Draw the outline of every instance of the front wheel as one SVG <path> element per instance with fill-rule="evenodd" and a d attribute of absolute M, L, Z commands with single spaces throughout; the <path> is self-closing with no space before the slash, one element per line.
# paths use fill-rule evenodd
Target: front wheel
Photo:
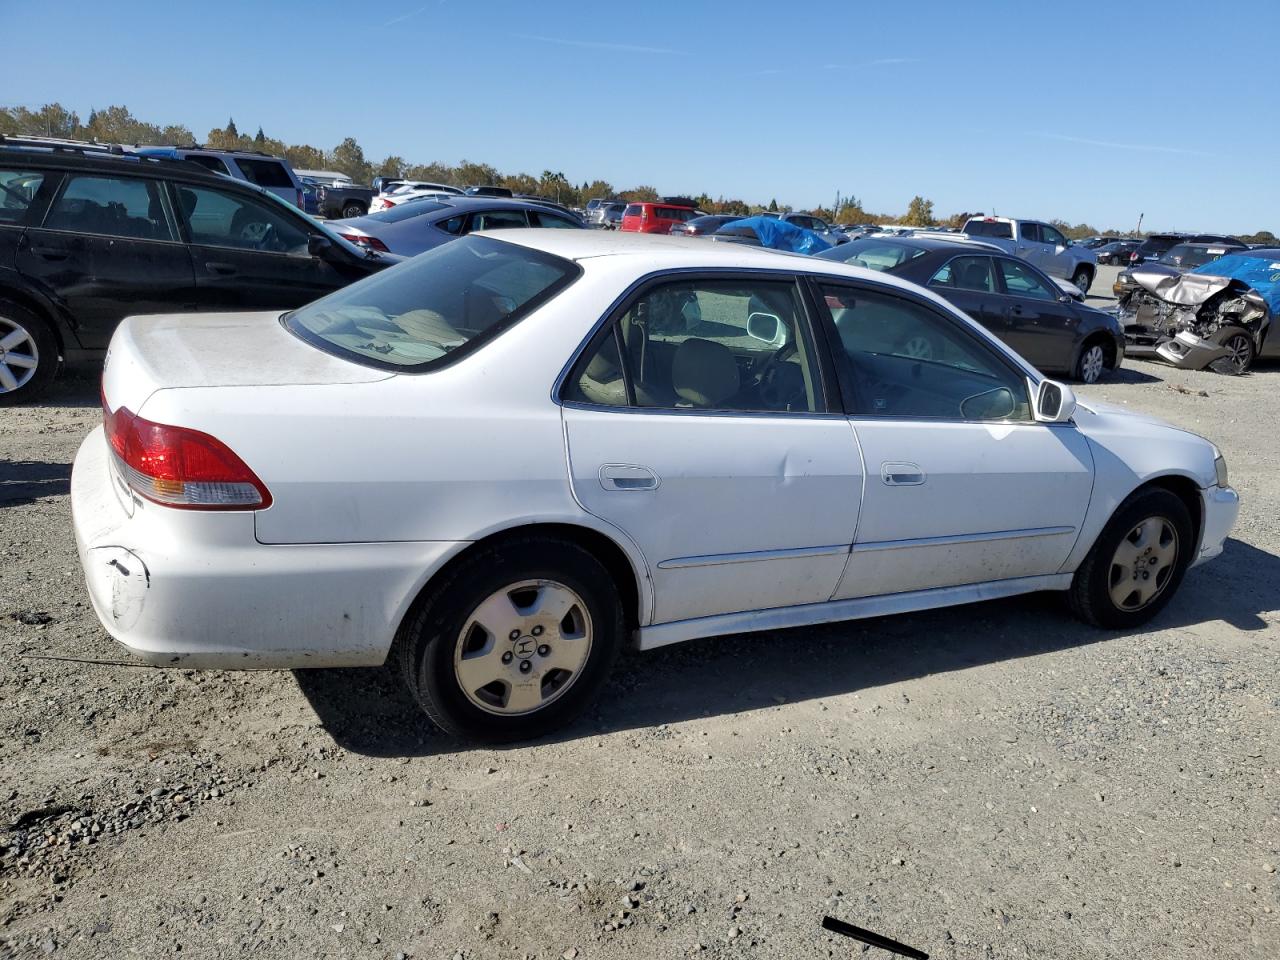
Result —
<path fill-rule="evenodd" d="M 586 708 L 604 684 L 621 647 L 625 631 L 620 595 L 607 570 L 587 550 L 566 541 L 532 537 L 484 548 L 462 562 L 422 600 L 406 622 L 399 641 L 402 676 L 418 703 L 437 725 L 449 733 L 487 742 L 506 742 L 536 737 L 572 720 Z"/>
<path fill-rule="evenodd" d="M 1080 268 L 1075 273 L 1071 279 L 1072 284 L 1076 286 L 1082 293 L 1087 294 L 1092 282 L 1093 276 L 1092 272 L 1086 268 Z"/>
<path fill-rule="evenodd" d="M 1076 378 L 1085 384 L 1093 384 L 1099 381 L 1106 369 L 1106 351 L 1101 343 L 1087 343 L 1082 350 L 1074 372 Z"/>
<path fill-rule="evenodd" d="M 1170 491 L 1158 487 L 1136 492 L 1118 508 L 1074 576 L 1068 596 L 1073 610 L 1081 619 L 1096 626 L 1124 629 L 1134 627 L 1150 620 L 1170 601 L 1190 564 L 1196 546 L 1192 521 L 1185 503 Z"/>
<path fill-rule="evenodd" d="M 1218 335 L 1218 342 L 1228 350 L 1226 356 L 1215 362 L 1214 367 L 1235 375 L 1241 375 L 1250 371 L 1255 358 L 1256 352 L 1253 338 L 1245 331 L 1235 328 L 1223 332 Z"/>
<path fill-rule="evenodd" d="M 8 301 L 0 301 L 0 406 L 12 405 L 32 399 L 44 390 L 55 373 L 58 362 L 58 352 L 55 337 L 47 324 L 26 309 Z"/>

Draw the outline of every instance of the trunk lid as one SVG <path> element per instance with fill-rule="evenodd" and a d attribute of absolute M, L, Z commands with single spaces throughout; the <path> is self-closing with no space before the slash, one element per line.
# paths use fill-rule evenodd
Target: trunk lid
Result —
<path fill-rule="evenodd" d="M 151 394 L 158 389 L 194 387 L 309 385 L 362 383 L 386 379 L 395 374 L 359 365 L 326 353 L 293 335 L 280 323 L 281 311 L 259 312 L 130 316 L 118 327 L 112 339 L 103 376 L 103 393 L 112 411 L 124 405 L 136 413 Z"/>

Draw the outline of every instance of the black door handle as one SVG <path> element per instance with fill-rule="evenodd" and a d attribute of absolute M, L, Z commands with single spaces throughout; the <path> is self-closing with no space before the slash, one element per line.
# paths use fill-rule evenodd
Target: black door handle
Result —
<path fill-rule="evenodd" d="M 1013 315 L 1020 316 L 1023 314 L 1023 309 L 1021 305 L 1014 304 L 1016 305 L 1011 306 L 1010 311 Z"/>
<path fill-rule="evenodd" d="M 235 265 L 223 262 L 205 262 L 206 269 L 211 273 L 224 276 L 228 276 L 235 275 L 238 271 Z"/>
<path fill-rule="evenodd" d="M 33 247 L 31 249 L 32 253 L 48 261 L 62 261 L 67 259 L 70 255 L 70 251 L 64 248 L 56 247 Z"/>

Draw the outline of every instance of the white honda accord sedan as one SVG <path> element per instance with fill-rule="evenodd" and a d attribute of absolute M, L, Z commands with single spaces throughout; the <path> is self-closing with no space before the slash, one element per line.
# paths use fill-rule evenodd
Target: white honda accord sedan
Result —
<path fill-rule="evenodd" d="M 269 313 L 132 317 L 116 332 L 103 378 L 104 423 L 82 443 L 71 478 L 75 532 L 93 606 L 108 632 L 153 664 L 203 668 L 291 668 L 377 665 L 394 655 L 418 703 L 445 730 L 494 741 L 533 736 L 569 720 L 598 692 L 624 642 L 646 649 L 703 636 L 877 616 L 1044 590 L 1064 591 L 1079 616 L 1100 627 L 1131 628 L 1169 603 L 1189 566 L 1219 554 L 1239 510 L 1221 455 L 1209 441 L 1152 419 L 1077 400 L 939 297 L 879 272 L 740 246 L 622 233 L 520 229 L 465 237 L 285 315 Z"/>

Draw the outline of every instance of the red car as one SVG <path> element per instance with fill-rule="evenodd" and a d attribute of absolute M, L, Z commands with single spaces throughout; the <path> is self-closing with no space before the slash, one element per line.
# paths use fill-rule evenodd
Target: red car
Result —
<path fill-rule="evenodd" d="M 629 204 L 624 211 L 619 230 L 633 232 L 668 234 L 673 226 L 689 221 L 701 215 L 696 208 L 660 202 L 640 202 Z"/>

